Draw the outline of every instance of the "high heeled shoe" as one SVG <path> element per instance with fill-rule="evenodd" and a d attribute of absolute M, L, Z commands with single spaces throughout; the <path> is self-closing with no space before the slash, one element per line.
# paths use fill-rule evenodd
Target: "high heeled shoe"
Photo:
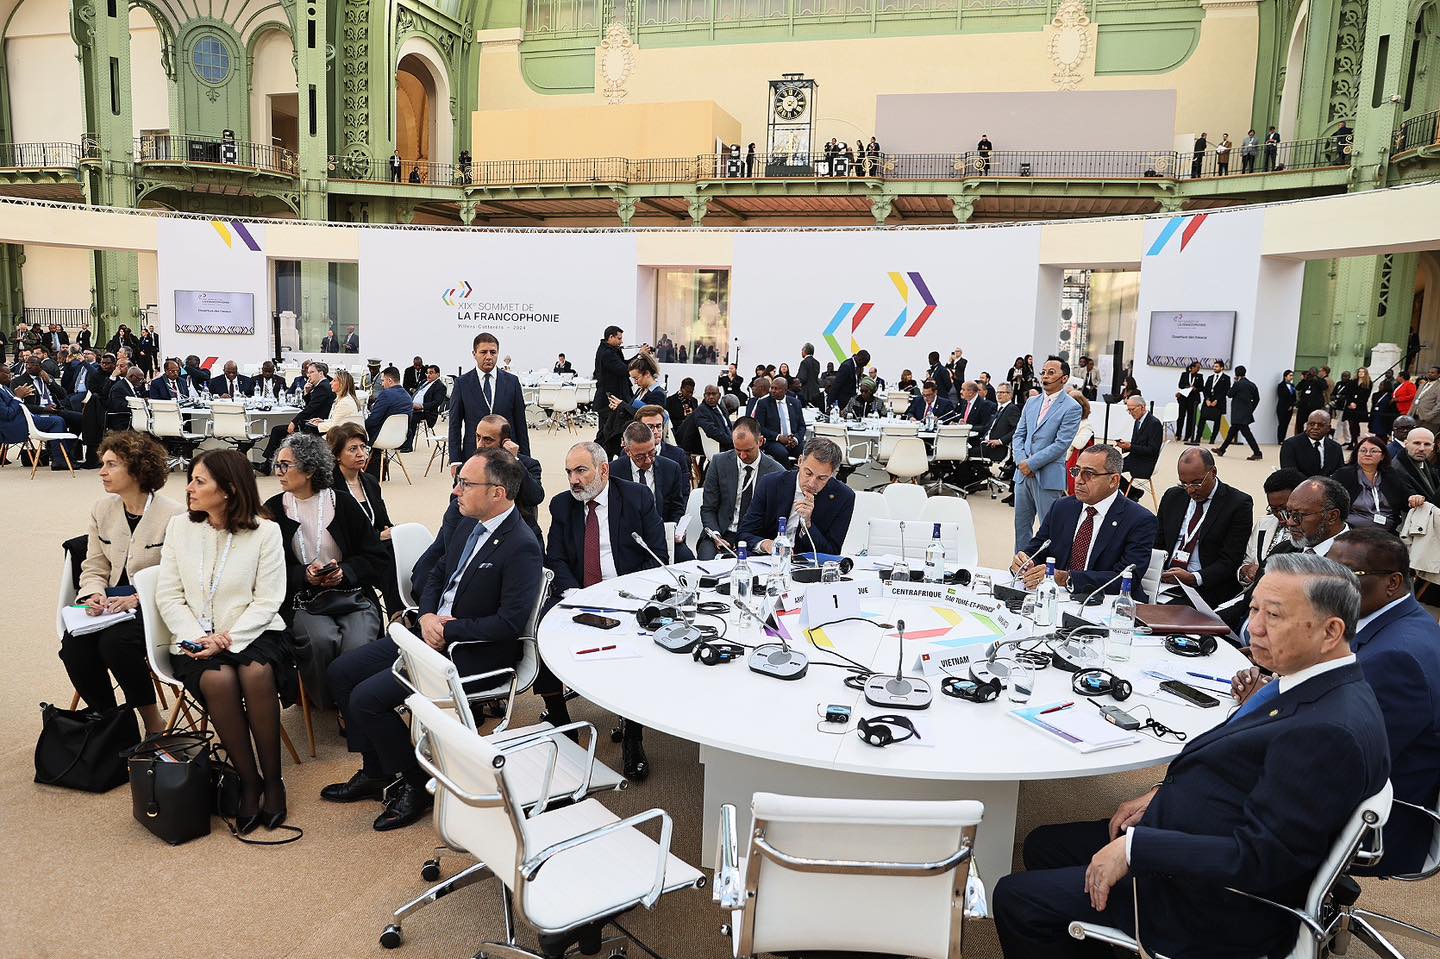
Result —
<path fill-rule="evenodd" d="M 258 808 L 255 813 L 246 817 L 237 816 L 235 830 L 238 835 L 247 835 L 255 830 L 260 824 L 265 813 L 264 808 Z"/>
<path fill-rule="evenodd" d="M 280 801 L 278 809 L 274 811 L 269 811 L 265 808 L 263 799 L 257 816 L 269 831 L 277 828 L 285 821 L 287 814 L 287 808 L 285 788 L 282 780 L 280 787 Z"/>

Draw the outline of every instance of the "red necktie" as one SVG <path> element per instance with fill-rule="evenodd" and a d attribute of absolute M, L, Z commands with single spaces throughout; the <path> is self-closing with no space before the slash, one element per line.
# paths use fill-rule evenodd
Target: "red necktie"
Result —
<path fill-rule="evenodd" d="M 593 500 L 587 504 L 588 512 L 585 524 L 584 539 L 584 566 L 582 586 L 589 587 L 602 581 L 603 577 L 601 562 L 599 521 L 597 514 L 598 504 Z"/>
<path fill-rule="evenodd" d="M 1094 519 L 1099 511 L 1093 506 L 1087 506 L 1085 510 L 1086 514 L 1085 518 L 1078 528 L 1073 544 L 1069 565 L 1069 571 L 1073 573 L 1085 570 L 1094 529 Z"/>

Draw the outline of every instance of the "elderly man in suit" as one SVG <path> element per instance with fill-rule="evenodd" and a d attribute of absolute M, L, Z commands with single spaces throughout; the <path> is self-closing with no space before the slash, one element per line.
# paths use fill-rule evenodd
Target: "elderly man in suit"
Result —
<path fill-rule="evenodd" d="M 451 657 L 461 675 L 474 675 L 515 665 L 521 654 L 520 639 L 536 601 L 543 565 L 540 545 L 527 529 L 514 504 L 524 471 L 513 455 L 502 449 L 485 449 L 472 456 L 461 469 L 454 494 L 461 515 L 440 564 L 419 597 L 421 637 L 428 646 Z M 433 803 L 424 786 L 429 778 L 418 766 L 405 722 L 395 711 L 409 692 L 390 672 L 398 652 L 394 641 L 385 637 L 338 657 L 327 670 L 330 688 L 344 717 L 349 750 L 363 755 L 362 767 L 349 781 L 324 787 L 321 798 L 340 803 L 383 798 L 386 807 L 372 825 L 377 832 L 401 828 L 423 818 Z"/>
<path fill-rule="evenodd" d="M 182 374 L 179 360 L 172 358 L 164 362 L 164 375 L 156 378 L 150 383 L 149 398 L 157 400 L 172 400 L 181 401 L 198 397 L 198 389 L 190 378 Z"/>
<path fill-rule="evenodd" d="M 522 386 L 514 374 L 497 367 L 499 355 L 499 341 L 493 334 L 482 332 L 473 339 L 473 351 L 476 367 L 456 380 L 449 418 L 449 448 L 452 475 L 472 452 L 475 426 L 483 416 L 493 414 L 504 416 L 511 425 L 517 443 L 525 454 L 530 454 Z"/>
<path fill-rule="evenodd" d="M 413 447 L 414 436 L 422 420 L 433 430 L 443 405 L 448 398 L 448 391 L 440 373 L 438 365 L 425 366 L 424 376 L 415 389 L 406 388 L 411 398 L 411 424 L 406 443 L 407 450 Z M 406 376 L 411 372 L 407 369 Z"/>
<path fill-rule="evenodd" d="M 739 537 L 756 554 L 772 553 L 780 517 L 787 517 L 787 530 L 796 544 L 813 545 L 815 551 L 825 554 L 841 554 L 854 511 L 855 493 L 835 476 L 843 457 L 839 447 L 830 439 L 815 437 L 806 444 L 796 469 L 768 476 L 757 482 L 756 492 L 741 522 Z M 808 528 L 803 538 L 797 527 L 801 522 Z"/>
<path fill-rule="evenodd" d="M 1308 477 L 1333 475 L 1344 463 L 1344 452 L 1340 444 L 1330 438 L 1331 420 L 1329 413 L 1323 410 L 1314 410 L 1307 415 L 1304 422 L 1304 432 L 1285 440 L 1280 449 L 1280 467 L 1285 468 L 1296 468 Z"/>
<path fill-rule="evenodd" d="M 799 399 L 789 392 L 786 378 L 777 376 L 771 380 L 769 394 L 756 403 L 752 415 L 758 423 L 766 442 L 764 451 L 783 464 L 789 465 L 803 448 L 806 434 L 802 405 Z"/>
<path fill-rule="evenodd" d="M 1011 565 L 1012 572 L 1023 577 L 1027 589 L 1034 589 L 1046 575 L 1046 559 L 1056 559 L 1056 583 L 1082 598 L 1106 584 L 1106 592 L 1119 593 L 1120 582 L 1116 575 L 1127 567 L 1133 567 L 1132 590 L 1138 602 L 1146 599 L 1141 582 L 1150 563 L 1157 521 L 1145 508 L 1119 494 L 1121 453 L 1112 446 L 1099 445 L 1083 450 L 1076 463 L 1075 495 L 1058 501 L 1046 515 L 1032 541 L 1016 554 Z"/>
<path fill-rule="evenodd" d="M 719 386 L 711 384 L 705 387 L 701 404 L 697 408 L 692 417 L 694 428 L 716 442 L 722 452 L 731 449 L 731 427 L 726 414 L 720 404 L 722 394 Z"/>
<path fill-rule="evenodd" d="M 611 462 L 611 477 L 645 486 L 652 494 L 662 523 L 681 523 L 688 507 L 688 484 L 682 482 L 681 470 L 670 460 L 659 455 L 659 447 L 649 427 L 642 423 L 632 421 L 622 433 L 622 455 Z M 688 562 L 695 558 L 678 529 L 674 555 L 677 562 Z"/>
<path fill-rule="evenodd" d="M 0 364 L 0 443 L 18 446 L 26 440 L 29 430 L 22 407 L 30 403 L 36 393 L 35 384 L 29 383 L 12 385 L 12 374 L 9 368 Z M 52 470 L 65 470 L 68 456 L 71 463 L 75 457 L 69 454 L 75 449 L 74 441 L 53 440 L 48 443 Z M 31 413 L 37 428 L 45 432 L 65 432 L 65 422 L 60 416 L 47 413 Z"/>
<path fill-rule="evenodd" d="M 715 559 L 718 547 L 734 552 L 739 540 L 739 529 L 752 501 L 759 481 L 772 474 L 784 472 L 784 467 L 763 451 L 761 445 L 762 437 L 758 426 L 752 418 L 742 417 L 734 425 L 731 433 L 733 448 L 717 455 L 708 466 L 705 476 L 700 514 L 703 532 L 696 551 L 700 560 Z M 718 534 L 718 541 L 709 536 L 709 531 Z"/>
<path fill-rule="evenodd" d="M 249 395 L 253 389 L 253 384 L 250 378 L 239 373 L 237 364 L 231 359 L 224 364 L 222 375 L 218 375 L 209 381 L 208 389 L 212 396 L 236 399 Z"/>
<path fill-rule="evenodd" d="M 1076 435 L 1082 416 L 1081 406 L 1067 392 L 1069 362 L 1053 357 L 1043 364 L 1040 374 L 1041 395 L 1031 398 L 1025 405 L 1012 442 L 1016 472 L 1014 489 L 1015 509 L 1015 548 L 1018 552 L 1031 540 L 1036 521 L 1042 521 L 1052 506 L 1066 491 L 1065 465 L 1069 447 Z"/>
<path fill-rule="evenodd" d="M 977 384 L 971 381 L 964 381 L 959 388 L 961 399 L 955 408 L 954 414 L 948 422 L 958 424 L 969 424 L 972 428 L 972 435 L 978 436 L 987 429 L 991 418 L 996 414 L 997 404 L 990 401 L 981 392 Z"/>
<path fill-rule="evenodd" d="M 567 592 L 657 566 L 649 552 L 633 540 L 637 533 L 651 552 L 663 558 L 666 553 L 663 526 L 651 491 L 641 485 L 611 476 L 605 449 L 593 441 L 573 445 L 565 460 L 568 489 L 552 498 L 550 505 L 551 521 L 544 564 L 555 573 L 551 597 L 556 601 Z M 638 782 L 647 778 L 650 769 L 642 741 L 643 728 L 627 720 L 622 724 L 623 766 L 626 777 Z M 561 684 L 548 669 L 542 669 L 533 689 L 545 700 L 548 722 L 560 726 L 570 721 Z"/>
<path fill-rule="evenodd" d="M 1137 479 L 1148 480 L 1152 478 L 1164 442 L 1164 426 L 1149 410 L 1147 402 L 1138 394 L 1130 397 L 1125 401 L 1127 413 L 1132 416 L 1134 424 L 1130 441 L 1117 441 L 1115 445 L 1126 454 L 1123 467 L 1122 488 L 1128 497 L 1138 501 L 1143 494 L 1130 481 Z"/>
<path fill-rule="evenodd" d="M 980 443 L 980 453 L 989 459 L 997 461 L 1003 459 L 1017 429 L 1021 414 L 1021 406 L 1014 401 L 1012 387 L 1007 383 L 1000 383 L 995 387 L 997 408 Z"/>
<path fill-rule="evenodd" d="M 1061 959 L 1095 955 L 1094 943 L 1074 941 L 1067 932 L 1072 921 L 1093 922 L 1139 934 L 1148 952 L 1176 957 L 1201 956 L 1234 959 L 1287 954 L 1295 942 L 1296 921 L 1286 913 L 1227 891 L 1227 886 L 1284 904 L 1299 906 L 1336 836 L 1362 801 L 1382 790 L 1390 773 L 1385 724 L 1376 698 L 1350 646 L 1355 635 L 1361 593 L 1354 573 L 1332 561 L 1312 555 L 1271 556 L 1271 570 L 1257 587 L 1250 621 L 1255 663 L 1279 675 L 1223 723 L 1188 740 L 1159 785 L 1122 805 L 1108 821 L 1040 826 L 1025 839 L 1023 856 L 1026 870 L 998 880 L 991 905 L 1005 959 Z"/>
<path fill-rule="evenodd" d="M 1253 501 L 1249 495 L 1220 481 L 1213 456 L 1201 446 L 1185 449 L 1177 463 L 1178 485 L 1166 491 L 1158 510 L 1159 531 L 1153 547 L 1165 553 L 1165 568 L 1160 579 L 1164 585 L 1192 587 L 1212 609 L 1237 595 L 1241 588 L 1234 572 L 1242 565 L 1253 520 Z"/>
<path fill-rule="evenodd" d="M 802 347 L 802 357 L 795 372 L 796 390 L 803 404 L 807 406 L 819 406 L 821 401 L 820 366 L 814 355 L 814 345 L 807 342 Z"/>
<path fill-rule="evenodd" d="M 1255 411 L 1260 401 L 1259 391 L 1255 384 L 1247 378 L 1246 366 L 1240 365 L 1235 368 L 1236 377 L 1229 393 L 1230 413 L 1230 428 L 1223 443 L 1214 452 L 1222 457 L 1227 449 L 1238 437 L 1243 437 L 1252 451 L 1252 455 L 1248 459 L 1253 461 L 1263 459 L 1259 446 L 1250 429 L 1255 420 Z"/>

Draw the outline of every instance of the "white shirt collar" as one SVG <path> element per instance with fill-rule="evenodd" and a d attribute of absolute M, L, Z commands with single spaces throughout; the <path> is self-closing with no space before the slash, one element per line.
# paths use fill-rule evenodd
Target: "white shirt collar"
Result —
<path fill-rule="evenodd" d="M 1344 525 L 1335 535 L 1312 548 L 1312 552 L 1322 557 L 1326 556 L 1334 544 L 1337 537 L 1342 533 L 1348 530 L 1348 525 Z"/>
<path fill-rule="evenodd" d="M 1118 488 L 1093 507 L 1097 510 L 1096 519 L 1097 523 L 1103 520 L 1119 495 L 1119 490 Z M 1085 510 L 1085 504 L 1082 503 L 1081 515 L 1083 517 Z"/>
<path fill-rule="evenodd" d="M 1406 595 L 1398 598 L 1368 615 L 1362 617 L 1357 621 L 1356 630 L 1357 635 L 1373 621 L 1391 609 L 1404 602 L 1410 596 Z"/>
<path fill-rule="evenodd" d="M 1279 693 L 1283 695 L 1307 681 L 1325 673 L 1351 664 L 1356 662 L 1356 656 L 1352 653 L 1339 658 L 1316 664 L 1289 675 L 1283 675 L 1279 677 Z"/>

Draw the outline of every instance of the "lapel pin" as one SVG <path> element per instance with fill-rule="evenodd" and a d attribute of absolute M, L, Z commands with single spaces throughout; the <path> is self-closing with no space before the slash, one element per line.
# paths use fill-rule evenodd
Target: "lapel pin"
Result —
<path fill-rule="evenodd" d="M 1269 717 L 1273 718 L 1279 714 L 1279 709 L 1273 709 L 1268 713 Z"/>

